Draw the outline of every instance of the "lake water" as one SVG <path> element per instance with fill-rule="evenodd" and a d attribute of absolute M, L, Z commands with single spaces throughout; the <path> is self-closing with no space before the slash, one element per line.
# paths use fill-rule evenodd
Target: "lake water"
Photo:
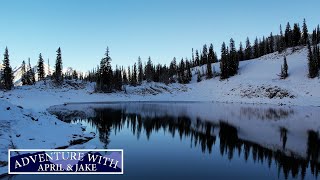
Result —
<path fill-rule="evenodd" d="M 48 110 L 57 115 L 61 120 L 72 123 L 80 123 L 85 126 L 87 132 L 95 132 L 97 137 L 85 144 L 75 146 L 79 148 L 97 148 L 124 149 L 124 175 L 22 175 L 10 177 L 14 179 L 112 179 L 229 179 L 317 179 L 319 170 L 320 137 L 318 131 L 320 127 L 319 117 L 320 109 L 316 107 L 292 107 L 261 105 L 205 103 L 188 103 L 184 102 L 168 103 L 164 102 L 154 103 L 150 102 L 138 103 L 127 103 L 93 104 L 73 104 L 53 107 Z"/>

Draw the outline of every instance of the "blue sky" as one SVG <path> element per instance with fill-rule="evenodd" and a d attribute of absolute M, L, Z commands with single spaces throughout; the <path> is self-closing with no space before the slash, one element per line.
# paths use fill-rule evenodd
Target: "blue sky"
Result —
<path fill-rule="evenodd" d="M 201 49 L 204 43 L 213 43 L 215 50 L 219 51 L 223 41 L 228 42 L 232 36 L 237 44 L 248 36 L 252 42 L 256 36 L 268 35 L 271 31 L 276 35 L 279 31 L 279 24 L 285 25 L 289 20 L 290 23 L 299 22 L 301 26 L 304 17 L 307 21 L 309 31 L 320 23 L 320 15 L 319 11 L 320 1 L 316 0 L 310 0 L 306 2 L 295 0 L 272 0 L 264 1 L 250 0 L 242 1 L 236 0 L 232 1 L 196 0 L 85 0 L 34 0 L 30 1 L 6 0 L 0 0 L 0 51 L 3 55 L 4 49 L 8 45 L 11 62 L 13 67 L 30 57 L 32 64 L 36 63 L 40 52 L 45 59 L 49 59 L 52 66 L 56 58 L 55 52 L 59 45 L 62 49 L 62 55 L 64 67 L 73 67 L 84 71 L 91 69 L 97 65 L 104 54 L 106 47 L 109 46 L 112 59 L 112 65 L 132 65 L 140 55 L 145 62 L 150 55 L 154 63 L 169 63 L 175 55 L 178 59 L 186 56 L 190 57 L 192 48 Z"/>

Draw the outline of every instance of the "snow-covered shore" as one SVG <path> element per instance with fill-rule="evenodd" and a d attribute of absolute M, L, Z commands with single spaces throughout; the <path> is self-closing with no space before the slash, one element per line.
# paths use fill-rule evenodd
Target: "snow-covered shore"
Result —
<path fill-rule="evenodd" d="M 7 100 L 11 103 L 35 110 L 42 111 L 53 105 L 62 104 L 68 102 L 103 102 L 126 101 L 198 101 L 221 102 L 258 103 L 259 104 L 280 104 L 304 106 L 320 106 L 320 79 L 316 78 L 312 79 L 308 78 L 307 55 L 307 48 L 301 48 L 294 51 L 291 48 L 282 54 L 275 53 L 269 54 L 257 59 L 240 62 L 238 75 L 222 81 L 217 77 L 205 81 L 205 76 L 201 82 L 196 82 L 197 78 L 195 73 L 198 69 L 205 72 L 205 66 L 201 67 L 197 67 L 193 69 L 193 78 L 190 84 L 182 85 L 177 83 L 167 85 L 160 83 L 145 83 L 138 87 L 127 86 L 125 91 L 110 94 L 94 93 L 94 83 L 88 83 L 82 87 L 66 86 L 63 88 L 55 88 L 49 84 L 44 86 L 42 81 L 34 86 L 27 86 L 17 87 L 13 90 L 8 92 L 0 92 L 0 97 Z M 284 80 L 279 78 L 280 69 L 283 62 L 283 55 L 286 55 L 289 68 L 289 77 Z M 219 73 L 219 63 L 212 64 L 216 72 Z"/>

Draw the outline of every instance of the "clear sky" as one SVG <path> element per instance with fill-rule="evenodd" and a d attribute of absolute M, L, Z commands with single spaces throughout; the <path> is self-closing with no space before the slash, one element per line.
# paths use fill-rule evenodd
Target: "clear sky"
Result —
<path fill-rule="evenodd" d="M 204 43 L 213 43 L 215 50 L 219 51 L 223 41 L 229 42 L 230 37 L 234 38 L 237 44 L 248 36 L 252 42 L 256 36 L 268 35 L 271 31 L 278 35 L 280 24 L 299 22 L 301 26 L 304 17 L 307 21 L 309 31 L 320 23 L 320 0 L 301 1 L 295 0 L 232 0 L 219 1 L 209 0 L 29 0 L 0 0 L 0 51 L 2 55 L 8 45 L 12 66 L 14 67 L 30 56 L 32 64 L 36 63 L 40 52 L 46 60 L 50 58 L 50 64 L 54 65 L 56 49 L 60 46 L 62 50 L 63 64 L 65 68 L 70 66 L 83 71 L 91 69 L 97 65 L 104 54 L 106 47 L 109 46 L 112 59 L 112 65 L 132 65 L 140 55 L 145 62 L 150 55 L 154 63 L 169 63 L 175 55 L 178 59 L 186 56 L 191 57 L 191 48 L 201 49 Z"/>

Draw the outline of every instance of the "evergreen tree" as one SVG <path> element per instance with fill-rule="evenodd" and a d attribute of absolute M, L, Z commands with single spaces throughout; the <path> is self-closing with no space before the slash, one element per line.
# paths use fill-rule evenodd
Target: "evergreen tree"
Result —
<path fill-rule="evenodd" d="M 210 44 L 208 56 L 207 61 L 207 79 L 209 79 L 213 77 L 213 75 L 211 63 L 214 63 L 214 53 L 213 46 L 214 45 Z"/>
<path fill-rule="evenodd" d="M 270 34 L 269 41 L 270 49 L 270 53 L 273 53 L 274 51 L 274 38 L 272 32 Z"/>
<path fill-rule="evenodd" d="M 78 74 L 76 70 L 73 70 L 72 75 L 72 79 L 78 80 Z"/>
<path fill-rule="evenodd" d="M 132 75 L 132 79 L 131 83 L 134 87 L 135 86 L 137 85 L 137 68 L 136 63 L 134 63 Z"/>
<path fill-rule="evenodd" d="M 235 47 L 235 43 L 233 39 L 231 37 L 230 42 L 230 46 L 229 61 L 228 65 L 229 65 L 228 69 L 229 76 L 233 76 L 233 75 L 237 74 L 239 63 L 237 56 L 237 52 Z"/>
<path fill-rule="evenodd" d="M 105 53 L 105 57 L 101 59 L 100 64 L 100 71 L 99 69 L 100 80 L 97 84 L 98 90 L 104 92 L 111 92 L 113 88 L 113 73 L 111 65 L 111 62 L 112 60 L 109 54 L 109 49 L 108 46 Z"/>
<path fill-rule="evenodd" d="M 260 56 L 259 49 L 259 44 L 257 36 L 254 43 L 254 58 L 258 58 Z"/>
<path fill-rule="evenodd" d="M 317 33 L 316 29 L 314 29 L 312 35 L 312 44 L 315 45 L 317 44 Z"/>
<path fill-rule="evenodd" d="M 320 42 L 320 26 L 318 24 L 317 29 L 317 44 L 319 44 Z"/>
<path fill-rule="evenodd" d="M 201 65 L 203 65 L 207 63 L 208 59 L 207 45 L 206 44 L 203 46 L 203 50 L 201 58 Z"/>
<path fill-rule="evenodd" d="M 280 78 L 282 79 L 286 79 L 288 76 L 288 67 L 287 63 L 286 56 L 284 56 L 284 62 L 282 67 L 281 65 L 281 71 Z"/>
<path fill-rule="evenodd" d="M 309 78 L 315 78 L 318 74 L 318 68 L 316 60 L 314 53 L 311 48 L 310 42 L 306 43 L 308 44 L 308 66 L 309 74 Z"/>
<path fill-rule="evenodd" d="M 62 66 L 62 62 L 61 51 L 60 46 L 56 52 L 57 52 L 57 55 L 55 67 L 54 78 L 56 83 L 60 85 L 61 85 L 63 81 Z"/>
<path fill-rule="evenodd" d="M 225 79 L 229 77 L 228 74 L 229 76 L 228 67 L 228 51 L 227 51 L 225 43 L 223 42 L 221 50 L 221 54 L 220 67 L 221 73 L 220 77 L 221 79 Z"/>
<path fill-rule="evenodd" d="M 9 55 L 8 50 L 8 48 L 6 47 L 4 55 L 3 64 L 3 69 L 1 81 L 1 85 L 3 89 L 7 90 L 11 90 L 13 87 L 13 76 L 12 69 L 10 65 Z"/>
<path fill-rule="evenodd" d="M 128 80 L 127 73 L 122 66 L 123 81 L 123 85 L 124 83 L 125 85 L 128 84 Z"/>
<path fill-rule="evenodd" d="M 31 85 L 35 84 L 35 74 L 30 62 L 30 58 L 28 58 L 28 65 L 27 78 L 28 76 L 27 80 L 27 84 L 29 85 Z"/>
<path fill-rule="evenodd" d="M 21 79 L 22 85 L 27 85 L 28 83 L 28 77 L 29 79 L 26 67 L 26 64 L 24 60 L 23 61 L 21 67 L 21 71 L 22 75 Z"/>
<path fill-rule="evenodd" d="M 242 42 L 240 42 L 238 54 L 238 61 L 243 61 L 244 59 L 244 54 L 243 49 Z"/>
<path fill-rule="evenodd" d="M 186 77 L 186 83 L 189 83 L 192 79 L 191 65 L 187 58 L 186 59 L 186 68 L 187 72 Z M 212 70 L 211 71 L 212 73 Z"/>
<path fill-rule="evenodd" d="M 38 81 L 43 80 L 45 76 L 44 67 L 44 62 L 41 54 L 40 52 L 39 57 L 37 69 L 38 73 Z"/>
<path fill-rule="evenodd" d="M 138 80 L 139 84 L 142 84 L 143 80 L 143 75 L 144 77 L 143 71 L 143 67 L 142 62 L 140 56 L 138 58 L 138 74 L 139 72 L 138 76 Z"/>
<path fill-rule="evenodd" d="M 149 82 L 153 81 L 153 67 L 151 59 L 151 57 L 149 56 L 147 64 L 145 68 L 145 73 L 147 82 Z"/>
<path fill-rule="evenodd" d="M 293 36 L 292 38 L 293 46 L 298 46 L 300 43 L 301 36 L 301 32 L 300 29 L 299 24 L 295 23 L 293 29 L 292 36 Z"/>
<path fill-rule="evenodd" d="M 288 21 L 285 31 L 284 39 L 285 41 L 285 47 L 292 47 L 292 32 L 291 27 L 289 22 Z"/>
<path fill-rule="evenodd" d="M 282 53 L 282 52 L 285 48 L 285 44 L 282 30 L 282 26 L 280 24 L 280 35 L 278 39 L 278 52 L 281 53 Z"/>
<path fill-rule="evenodd" d="M 247 38 L 246 43 L 245 56 L 245 60 L 248 60 L 252 58 L 252 49 L 251 44 L 248 37 Z"/>
<path fill-rule="evenodd" d="M 174 57 L 170 64 L 169 71 L 169 76 L 172 77 L 177 74 L 177 69 L 176 58 Z"/>
<path fill-rule="evenodd" d="M 200 59 L 198 50 L 196 50 L 195 57 L 195 62 L 196 66 L 200 66 Z"/>
<path fill-rule="evenodd" d="M 303 45 L 307 45 L 308 39 L 308 35 L 309 37 L 308 33 L 308 29 L 306 24 L 306 20 L 304 18 L 303 24 L 303 28 L 302 26 L 303 30 L 302 39 Z"/>

